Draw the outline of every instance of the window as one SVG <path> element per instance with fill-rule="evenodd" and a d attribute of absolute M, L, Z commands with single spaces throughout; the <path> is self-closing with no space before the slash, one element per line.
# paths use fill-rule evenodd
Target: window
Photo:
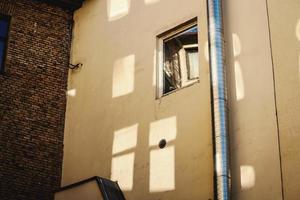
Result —
<path fill-rule="evenodd" d="M 158 70 L 158 97 L 160 97 L 195 83 L 199 81 L 199 65 L 198 42 L 198 33 L 197 20 L 193 20 L 158 36 L 159 41 L 158 60 L 159 65 Z"/>
<path fill-rule="evenodd" d="M 3 73 L 4 71 L 4 65 L 6 54 L 7 43 L 8 37 L 8 33 L 9 27 L 10 17 L 6 16 L 0 14 L 0 73 Z"/>

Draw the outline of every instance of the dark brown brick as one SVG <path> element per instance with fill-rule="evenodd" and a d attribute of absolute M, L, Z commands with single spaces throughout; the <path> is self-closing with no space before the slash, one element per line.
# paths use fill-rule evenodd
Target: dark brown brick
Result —
<path fill-rule="evenodd" d="M 0 200 L 46 200 L 53 199 L 53 191 L 60 187 L 62 165 L 64 121 L 66 104 L 66 96 L 69 56 L 71 36 L 72 12 L 61 8 L 36 1 L 28 0 L 0 0 L 0 13 L 12 16 L 5 68 L 5 73 L 0 76 L 0 196 Z"/>

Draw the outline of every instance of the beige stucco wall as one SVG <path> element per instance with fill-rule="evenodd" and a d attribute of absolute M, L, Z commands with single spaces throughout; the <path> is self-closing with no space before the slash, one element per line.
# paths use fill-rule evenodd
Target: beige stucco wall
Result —
<path fill-rule="evenodd" d="M 254 200 L 258 199 L 271 200 L 275 200 L 282 199 L 278 137 L 274 96 L 273 76 L 269 34 L 267 9 L 265 0 L 226 0 L 224 3 L 224 14 L 227 52 L 226 50 L 227 59 L 229 96 L 231 159 L 233 200 Z"/>
<path fill-rule="evenodd" d="M 284 195 L 286 200 L 298 200 L 300 195 L 300 129 L 300 47 L 300 1 L 296 0 L 268 0 L 268 4 L 270 20 L 270 24 L 272 47 L 274 65 L 274 69 L 278 115 L 278 119 L 280 135 L 281 152 L 283 175 L 283 181 Z"/>
<path fill-rule="evenodd" d="M 72 63 L 82 62 L 83 66 L 80 70 L 70 72 L 69 81 L 68 102 L 66 115 L 62 185 L 73 183 L 85 178 L 97 175 L 108 178 L 118 179 L 126 197 L 133 200 L 151 200 L 155 199 L 170 200 L 180 200 L 213 199 L 213 173 L 209 66 L 205 54 L 207 42 L 207 31 L 206 0 L 199 0 L 87 0 L 81 9 L 76 12 L 74 18 L 75 22 L 72 52 Z M 198 16 L 200 49 L 200 82 L 155 101 L 156 89 L 156 55 L 157 35 L 182 23 Z M 163 138 L 167 139 L 168 143 L 165 149 L 159 151 L 158 142 Z"/>

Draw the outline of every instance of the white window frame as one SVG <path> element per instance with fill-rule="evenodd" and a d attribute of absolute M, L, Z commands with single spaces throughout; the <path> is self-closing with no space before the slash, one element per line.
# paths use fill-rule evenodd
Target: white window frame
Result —
<path fill-rule="evenodd" d="M 183 25 L 179 25 L 179 26 L 173 29 L 170 30 L 172 31 L 167 31 L 157 36 L 157 82 L 157 87 L 156 98 L 158 99 L 169 94 L 177 91 L 193 84 L 197 82 L 199 82 L 199 78 L 188 81 L 186 85 L 182 86 L 182 87 L 168 93 L 163 94 L 164 86 L 164 43 L 172 39 L 178 35 L 178 34 L 187 30 L 195 26 L 199 27 L 197 19 L 197 17 L 190 22 Z M 187 45 L 183 47 L 188 48 L 192 47 L 191 45 Z M 197 45 L 193 45 L 193 47 L 195 47 L 199 46 L 199 39 L 198 39 L 198 43 Z M 199 31 L 198 33 L 198 37 L 199 37 Z M 200 61 L 199 59 L 199 63 L 200 65 Z"/>

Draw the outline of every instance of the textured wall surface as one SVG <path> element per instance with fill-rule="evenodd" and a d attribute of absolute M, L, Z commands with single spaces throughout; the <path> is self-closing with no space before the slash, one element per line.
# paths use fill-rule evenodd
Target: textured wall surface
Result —
<path fill-rule="evenodd" d="M 231 155 L 232 193 L 232 200 L 252 200 L 256 199 L 273 200 L 282 200 L 281 183 L 281 177 L 279 151 L 277 126 L 276 121 L 276 110 L 274 96 L 274 90 L 271 51 L 268 24 L 268 17 L 266 1 L 258 0 L 242 0 L 238 1 L 234 0 L 224 0 L 225 20 L 225 28 L 227 51 L 226 50 L 227 59 L 229 91 L 230 133 Z"/>
<path fill-rule="evenodd" d="M 137 200 L 200 200 L 213 199 L 213 172 L 211 116 L 209 66 L 205 53 L 207 42 L 207 25 L 206 0 L 137 0 L 133 1 L 125 0 L 91 0 L 84 3 L 82 8 L 77 11 L 74 16 L 75 25 L 72 52 L 72 58 L 74 62 L 83 62 L 83 67 L 79 70 L 70 74 L 64 145 L 64 155 L 62 184 L 67 185 L 95 175 L 119 181 L 121 187 L 128 199 Z M 200 82 L 156 100 L 157 79 L 156 75 L 157 35 L 177 26 L 198 16 L 199 38 Z M 166 139 L 168 145 L 163 149 L 159 149 L 158 144 L 161 139 Z"/>
<path fill-rule="evenodd" d="M 70 32 L 71 13 L 52 6 L 35 1 L 18 0 L 14 1 L 0 0 L 0 13 L 12 16 L 11 21 L 6 62 L 5 73 L 0 75 L 0 174 L 0 200 L 27 199 L 43 200 L 53 198 L 52 191 L 60 186 L 61 166 L 63 151 L 63 138 L 66 95 L 70 39 Z"/>
<path fill-rule="evenodd" d="M 299 199 L 300 193 L 300 186 L 299 182 L 300 176 L 300 98 L 300 18 L 300 1 L 296 0 L 268 0 L 271 40 L 274 66 L 275 84 L 278 116 L 279 134 L 281 149 L 282 172 L 283 182 L 284 199 L 289 200 L 295 200 Z"/>

